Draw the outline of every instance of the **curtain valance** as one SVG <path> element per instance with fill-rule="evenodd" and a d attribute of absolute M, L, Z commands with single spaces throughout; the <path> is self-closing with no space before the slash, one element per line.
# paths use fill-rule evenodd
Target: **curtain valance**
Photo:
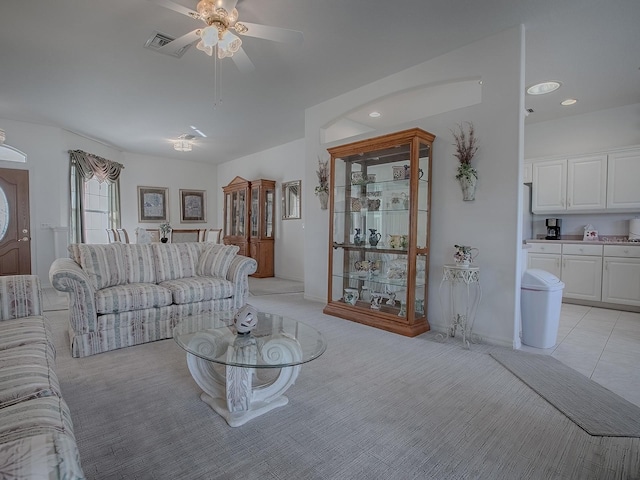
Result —
<path fill-rule="evenodd" d="M 69 150 L 71 163 L 76 165 L 76 173 L 86 180 L 88 180 L 95 176 L 100 183 L 106 181 L 112 183 L 116 181 L 119 177 L 122 169 L 124 169 L 123 165 L 117 162 L 106 159 L 93 154 L 90 154 L 81 150 Z"/>

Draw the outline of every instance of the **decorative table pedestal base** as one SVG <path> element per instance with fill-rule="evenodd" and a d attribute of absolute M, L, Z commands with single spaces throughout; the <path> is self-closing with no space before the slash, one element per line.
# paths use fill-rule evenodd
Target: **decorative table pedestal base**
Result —
<path fill-rule="evenodd" d="M 187 358 L 188 367 L 195 381 L 204 392 L 200 398 L 227 421 L 230 427 L 240 426 L 252 419 L 288 403 L 288 398 L 282 394 L 295 382 L 300 370 L 300 365 L 294 365 L 302 360 L 302 352 L 298 341 L 283 334 L 279 337 L 273 338 L 258 347 L 258 339 L 248 335 L 239 335 L 232 341 L 227 343 L 225 375 L 219 373 L 216 368 L 219 364 L 188 353 Z M 221 340 L 225 333 L 218 331 L 196 333 L 189 345 L 193 351 L 199 351 L 214 356 L 215 349 L 226 344 Z M 256 368 L 236 366 L 240 365 L 257 364 L 258 349 L 264 366 L 272 365 L 293 364 L 293 366 L 280 367 L 277 377 L 271 383 L 253 388 L 253 378 Z"/>
<path fill-rule="evenodd" d="M 225 419 L 229 426 L 236 427 L 243 425 L 249 421 L 274 409 L 284 406 L 289 402 L 287 396 L 281 396 L 268 403 L 266 402 L 255 402 L 251 404 L 249 410 L 233 412 L 229 411 L 226 401 L 222 398 L 214 398 L 203 392 L 200 397 L 202 401 L 206 403 L 217 413 Z"/>
<path fill-rule="evenodd" d="M 187 365 L 194 380 L 203 391 L 200 398 L 233 427 L 241 426 L 247 422 L 272 410 L 286 405 L 289 400 L 284 394 L 294 383 L 298 376 L 302 365 L 315 359 L 325 352 L 327 344 L 321 332 L 301 322 L 275 314 L 260 312 L 248 304 L 237 311 L 215 311 L 200 315 L 188 316 L 180 320 L 173 329 L 173 337 L 176 343 L 187 352 Z"/>

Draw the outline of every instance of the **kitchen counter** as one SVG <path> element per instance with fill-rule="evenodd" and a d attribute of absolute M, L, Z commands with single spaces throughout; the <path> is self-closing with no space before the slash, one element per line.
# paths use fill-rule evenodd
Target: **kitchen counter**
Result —
<path fill-rule="evenodd" d="M 636 246 L 640 247 L 640 241 L 631 242 L 620 237 L 611 236 L 613 237 L 602 237 L 597 241 L 585 241 L 580 238 L 563 238 L 559 240 L 533 239 L 527 239 L 525 243 L 545 243 L 568 244 L 576 244 L 599 245 L 605 245 Z"/>

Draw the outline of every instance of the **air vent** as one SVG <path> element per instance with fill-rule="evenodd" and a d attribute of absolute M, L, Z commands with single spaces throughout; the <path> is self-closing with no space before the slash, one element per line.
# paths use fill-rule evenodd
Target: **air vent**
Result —
<path fill-rule="evenodd" d="M 160 49 L 174 40 L 175 38 L 162 33 L 156 31 L 151 38 L 148 39 L 145 44 L 145 48 L 152 49 L 168 55 L 180 58 L 189 48 L 192 44 L 188 44 L 174 51 L 168 50 L 160 50 Z"/>

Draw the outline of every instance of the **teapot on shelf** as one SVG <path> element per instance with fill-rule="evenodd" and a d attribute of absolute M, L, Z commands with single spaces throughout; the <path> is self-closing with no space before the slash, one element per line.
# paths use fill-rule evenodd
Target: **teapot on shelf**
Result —
<path fill-rule="evenodd" d="M 473 261 L 479 253 L 479 249 L 473 247 L 461 245 L 454 245 L 456 250 L 454 254 L 454 260 L 457 266 L 466 267 L 470 266 Z"/>
<path fill-rule="evenodd" d="M 389 245 L 391 248 L 398 249 L 402 249 L 407 248 L 407 235 L 393 234 L 388 234 L 389 240 Z"/>

